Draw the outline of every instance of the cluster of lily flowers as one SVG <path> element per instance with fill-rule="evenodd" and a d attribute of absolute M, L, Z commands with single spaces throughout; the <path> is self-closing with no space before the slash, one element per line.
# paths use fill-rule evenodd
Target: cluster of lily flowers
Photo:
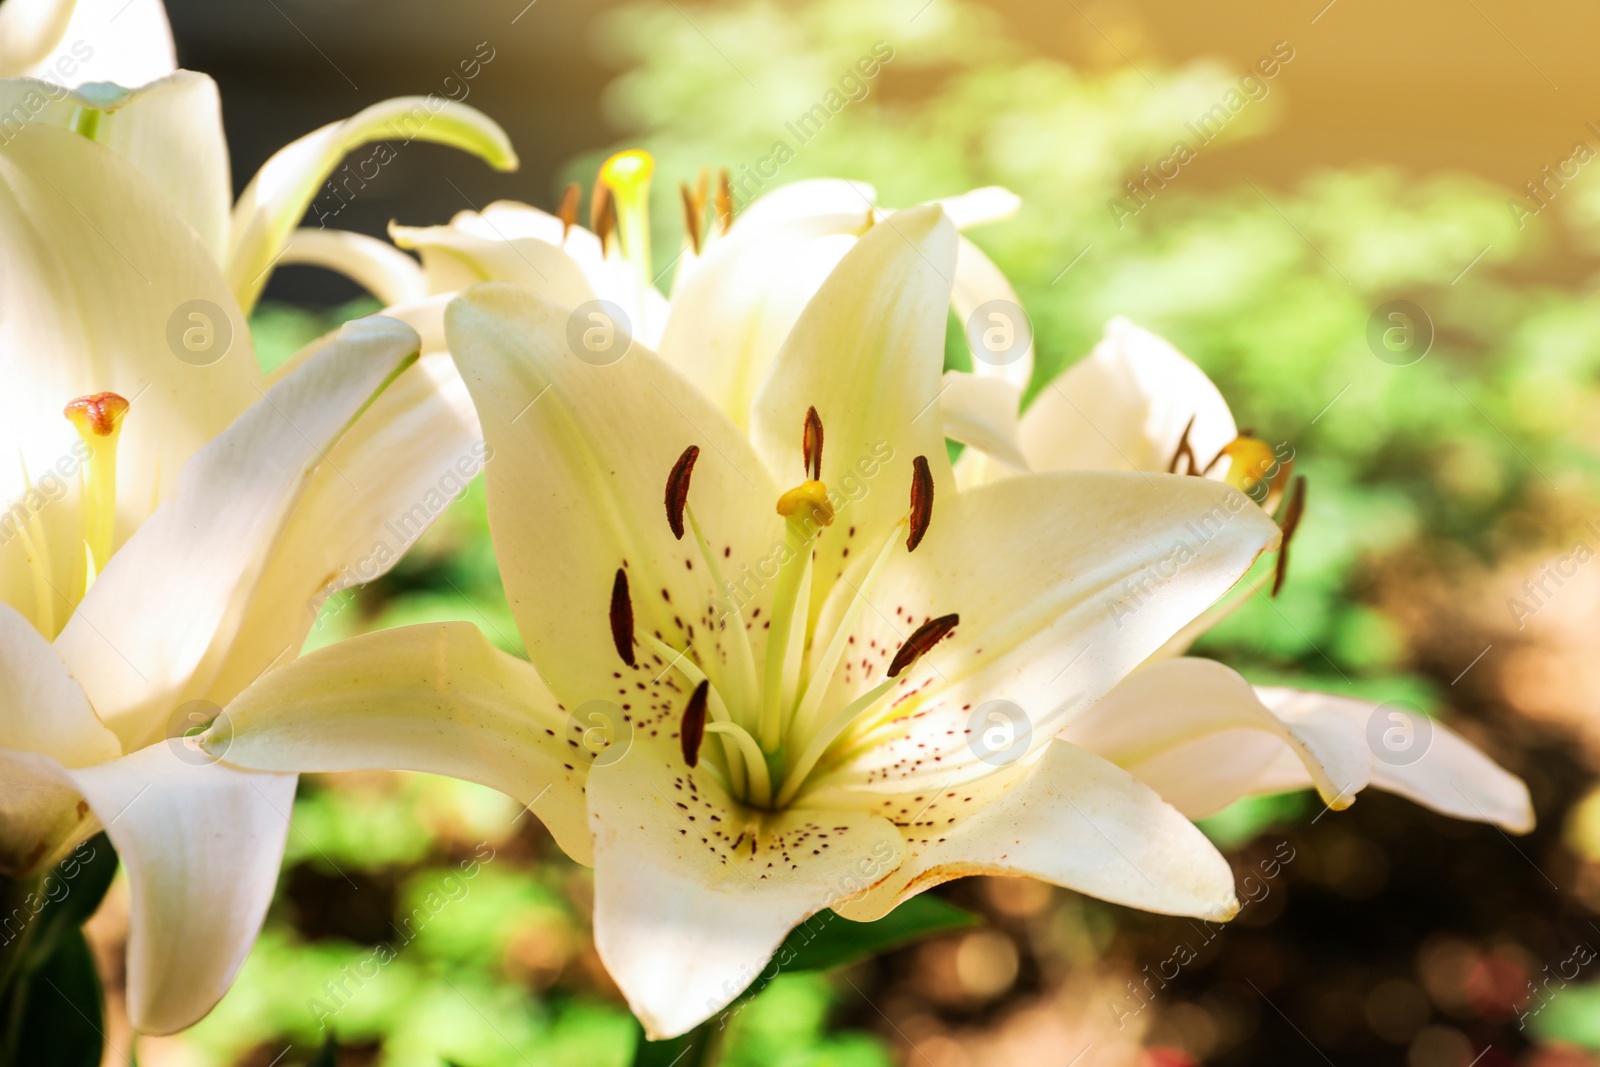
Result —
<path fill-rule="evenodd" d="M 295 226 L 345 153 L 370 140 L 422 136 L 512 169 L 517 159 L 499 126 L 462 103 L 393 99 L 278 151 L 233 204 L 216 84 L 175 66 L 160 3 L 137 0 L 121 25 L 128 41 L 156 42 L 74 90 L 26 74 L 52 70 L 70 32 L 24 13 L 72 6 L 7 3 L 0 84 L 0 428 L 17 460 L 0 468 L 0 871 L 35 877 L 104 829 L 130 882 L 127 1006 L 136 1030 L 166 1034 L 194 1024 L 224 995 L 257 934 L 277 879 L 298 773 L 383 768 L 441 773 L 490 785 L 529 807 L 573 860 L 594 867 L 594 934 L 599 954 L 651 1038 L 685 1033 L 736 998 L 795 925 L 825 908 L 865 921 L 946 880 L 973 874 L 1026 876 L 1148 911 L 1226 920 L 1238 909 L 1230 865 L 1193 822 L 1248 796 L 1312 787 L 1335 810 L 1372 785 L 1452 815 L 1526 832 L 1533 820 L 1526 787 L 1441 724 L 1420 760 L 1377 760 L 1367 738 L 1374 705 L 1340 696 L 1258 687 L 1187 648 L 1230 610 L 1281 583 L 1306 492 L 1283 457 L 1238 429 L 1218 389 L 1173 346 L 1123 319 L 1022 410 L 1034 363 L 1030 339 L 989 359 L 977 309 L 1017 304 L 1011 285 L 962 232 L 1018 209 L 1000 188 L 892 211 L 859 182 L 803 180 L 736 211 L 724 182 L 681 187 L 686 236 L 663 295 L 649 244 L 650 156 L 624 151 L 601 168 L 584 227 L 574 186 L 554 213 L 503 201 L 436 227 L 392 227 L 393 241 Z M 528 660 L 499 651 L 467 622 L 398 627 L 296 657 L 324 600 L 351 581 L 352 566 L 473 447 L 484 454 L 493 545 Z M 389 306 L 313 344 L 271 375 L 258 371 L 246 320 L 274 265 L 290 261 L 343 270 Z M 973 372 L 943 371 L 951 311 L 972 326 Z M 1241 581 L 1270 552 L 1278 565 L 1253 585 Z"/>

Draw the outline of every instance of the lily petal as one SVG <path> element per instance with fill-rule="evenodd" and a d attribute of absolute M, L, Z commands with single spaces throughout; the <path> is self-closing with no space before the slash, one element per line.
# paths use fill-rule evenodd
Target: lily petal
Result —
<path fill-rule="evenodd" d="M 814 178 L 788 183 L 760 196 L 739 212 L 733 232 L 742 229 L 752 230 L 800 219 L 828 216 L 848 216 L 859 220 L 857 231 L 865 225 L 876 204 L 876 190 L 871 184 L 852 180 L 829 178 Z"/>
<path fill-rule="evenodd" d="M 18 120 L 72 130 L 112 149 L 146 176 L 168 207 L 186 220 L 217 263 L 226 254 L 231 194 L 229 159 L 216 83 L 206 75 L 190 71 L 179 71 L 132 89 L 109 83 L 93 83 L 72 91 L 42 79 L 29 78 L 0 81 L 0 115 L 5 116 L 11 136 Z M 84 123 L 84 112 L 95 113 L 92 125 Z"/>
<path fill-rule="evenodd" d="M 902 675 L 897 700 L 862 740 L 860 752 L 841 761 L 833 782 L 880 791 L 898 791 L 909 781 L 927 783 L 988 774 L 997 756 L 971 741 L 991 710 L 1001 710 L 1026 737 L 1007 761 L 1040 747 L 1137 667 L 1185 623 L 1218 599 L 1278 537 L 1277 527 L 1241 493 L 1208 479 L 1109 472 L 1055 472 L 1003 479 L 936 504 L 930 529 L 916 553 L 894 555 L 868 595 L 879 610 L 862 613 L 851 633 L 861 657 L 845 663 L 832 680 L 826 706 L 843 706 L 880 681 L 889 658 L 924 620 L 957 612 L 958 627 Z M 840 584 L 824 615 L 824 625 L 841 616 L 854 590 L 849 582 Z"/>
<path fill-rule="evenodd" d="M 417 262 L 389 244 L 366 235 L 349 231 L 303 228 L 293 232 L 277 265 L 301 264 L 321 267 L 346 275 L 374 295 L 386 306 L 418 301 L 427 295 L 427 282 Z"/>
<path fill-rule="evenodd" d="M 1256 691 L 1264 703 L 1288 723 L 1299 725 L 1318 716 L 1337 715 L 1362 733 L 1372 754 L 1371 784 L 1452 817 L 1495 824 L 1514 833 L 1527 833 L 1535 826 L 1535 815 L 1526 785 L 1440 721 L 1386 705 L 1320 693 L 1277 688 L 1261 688 Z M 1412 743 L 1426 746 L 1415 760 L 1406 752 L 1399 758 L 1372 747 L 1370 730 L 1376 717 L 1381 731 L 1409 723 Z M 1255 792 L 1272 792 L 1305 787 L 1305 770 L 1280 757 L 1257 781 Z"/>
<path fill-rule="evenodd" d="M 1109 901 L 1154 912 L 1226 921 L 1238 910 L 1230 866 L 1202 832 L 1149 788 L 1109 762 L 1066 741 L 1052 740 L 1037 761 L 1021 772 L 928 798 L 907 828 L 909 855 L 891 878 L 839 910 L 845 917 L 864 922 L 881 917 L 907 898 L 952 878 L 978 874 L 1033 877 Z"/>
<path fill-rule="evenodd" d="M 165 1035 L 185 1028 L 200 1020 L 226 992 L 256 937 L 275 888 L 297 780 L 295 775 L 246 771 L 216 762 L 183 741 L 160 742 L 117 760 L 67 772 L 105 828 L 128 875 L 131 895 L 127 1001 L 130 1021 L 141 1032 Z"/>
<path fill-rule="evenodd" d="M 983 376 L 952 370 L 946 372 L 940 404 L 945 435 L 999 459 L 1019 472 L 1030 468 L 1017 437 L 1018 424 L 1016 412 L 1022 392 L 1010 382 L 997 376 Z"/>
<path fill-rule="evenodd" d="M 997 378 L 1012 385 L 1020 396 L 1032 380 L 1035 358 L 1031 323 L 1022 310 L 1020 299 L 1002 271 L 969 239 L 961 237 L 952 300 L 955 314 L 963 326 L 971 355 L 973 372 L 980 376 Z M 984 337 L 995 323 L 988 314 L 979 314 L 979 309 L 992 304 L 1001 305 L 985 309 L 1004 316 L 1014 332 L 1027 331 L 1026 337 L 1014 337 L 1013 344 L 1001 352 L 992 352 Z"/>
<path fill-rule="evenodd" d="M 234 207 L 226 275 L 242 307 L 251 308 L 259 296 L 270 269 L 325 179 L 348 153 L 365 143 L 381 140 L 437 142 L 471 152 L 499 170 L 514 170 L 519 162 L 502 127 L 470 106 L 432 96 L 396 98 L 376 104 L 345 120 L 324 126 L 278 151 L 261 167 Z"/>
<path fill-rule="evenodd" d="M 1035 470 L 1080 469 L 1166 471 L 1190 421 L 1189 442 L 1202 466 L 1237 436 L 1237 429 L 1224 399 L 1205 374 L 1164 339 L 1117 317 L 1107 324 L 1105 336 L 1088 358 L 1077 363 L 1043 389 L 1022 418 L 1021 445 Z"/>
<path fill-rule="evenodd" d="M 698 391 L 636 341 L 613 364 L 592 365 L 568 350 L 571 315 L 518 286 L 485 282 L 449 304 L 445 322 L 450 348 L 477 406 L 485 439 L 495 457 L 487 473 L 490 523 L 510 604 L 533 663 L 567 708 L 620 695 L 611 687 L 622 668 L 608 611 L 618 568 L 627 571 L 636 629 L 679 643 L 689 628 L 719 630 L 724 598 L 693 538 L 674 539 L 662 504 L 667 478 L 686 446 L 702 448 L 689 501 L 713 549 L 738 562 L 762 559 L 783 550 L 782 525 L 772 508 L 779 494 L 747 441 Z M 641 655 L 639 685 L 646 690 L 660 667 L 645 672 Z M 716 655 L 706 669 L 718 673 L 733 654 Z M 763 632 L 757 623 L 749 633 L 758 645 Z M 732 640 L 737 619 L 721 634 Z"/>
<path fill-rule="evenodd" d="M 424 227 L 390 226 L 390 234 L 399 247 L 420 253 L 430 293 L 462 291 L 481 281 L 496 280 L 523 284 L 554 304 L 574 309 L 603 290 L 602 257 L 598 239 L 586 230 L 574 226 L 564 237 L 562 220 L 525 205 L 497 201 L 480 212 L 459 212 L 448 225 Z"/>
<path fill-rule="evenodd" d="M 170 74 L 176 69 L 175 46 L 162 0 L 79 0 L 67 5 L 71 16 L 56 38 L 50 53 L 37 60 L 29 70 L 21 71 L 71 86 L 91 82 L 109 82 L 125 86 L 140 86 Z M 59 17 L 59 9 L 49 17 L 52 28 Z M 16 1 L 6 0 L 8 9 Z M 48 33 L 35 40 L 48 39 Z M 37 3 L 23 6 L 39 7 Z"/>
<path fill-rule="evenodd" d="M 132 529 L 169 490 L 178 470 L 202 444 L 216 436 L 258 396 L 260 378 L 244 319 L 206 248 L 145 177 L 113 151 L 74 133 L 37 123 L 0 144 L 0 241 L 5 265 L 0 278 L 0 376 L 9 386 L 0 395 L 0 449 L 12 458 L 0 466 L 0 498 L 9 509 L 26 495 L 19 454 L 35 487 L 60 489 L 45 499 L 59 500 L 76 481 L 81 444 L 61 410 L 71 399 L 108 390 L 132 401 L 118 444 L 117 500 L 120 530 Z M 7 529 L 0 572 L 19 587 L 0 586 L 0 599 L 25 609 L 33 602 L 21 540 Z M 217 345 L 226 331 L 232 345 L 216 357 L 180 358 L 169 342 L 175 323 L 178 330 L 204 325 Z M 52 544 L 81 544 L 76 509 L 65 506 L 35 508 Z M 58 551 L 51 583 L 61 590 L 73 587 L 73 559 Z M 69 607 L 64 601 L 53 612 L 60 619 Z M 81 581 L 82 551 L 75 558 Z"/>
<path fill-rule="evenodd" d="M 531 665 L 496 649 L 469 623 L 414 625 L 367 634 L 330 646 L 268 673 L 229 704 L 200 744 L 208 751 L 237 765 L 266 770 L 332 771 L 398 769 L 448 775 L 489 785 L 530 806 L 568 854 L 580 863 L 593 863 L 582 783 L 594 753 L 584 746 L 581 726 L 562 711 Z"/>
<path fill-rule="evenodd" d="M 46 755 L 71 768 L 114 758 L 122 754 L 121 746 L 96 715 L 83 692 L 49 642 L 14 609 L 0 603 L 0 747 Z"/>
<path fill-rule="evenodd" d="M 860 543 L 876 547 L 906 514 L 914 457 L 926 456 L 936 486 L 953 486 L 939 407 L 945 331 L 956 255 L 957 231 L 937 206 L 900 211 L 876 224 L 845 254 L 796 322 L 755 402 L 752 437 L 776 477 L 798 484 L 804 477 L 801 430 L 809 407 L 815 406 L 827 433 L 821 480 L 842 486 L 871 472 L 871 490 L 839 508 L 834 522 L 839 529 L 855 528 Z M 812 608 L 815 612 L 846 566 L 849 537 L 823 538 L 817 544 Z"/>
<path fill-rule="evenodd" d="M 700 386 L 736 425 L 745 429 L 750 424 L 752 404 L 778 353 L 804 308 L 856 240 L 855 235 L 870 222 L 871 208 L 858 200 L 850 214 L 807 215 L 792 219 L 772 218 L 758 226 L 745 217 L 728 234 L 711 245 L 676 290 L 659 347 L 661 357 Z"/>
<path fill-rule="evenodd" d="M 0 8 L 0 78 L 10 79 L 31 73 L 39 64 L 52 54 L 65 34 L 75 6 L 75 0 L 8 0 Z"/>
<path fill-rule="evenodd" d="M 268 553 L 314 473 L 356 418 L 416 356 L 417 334 L 394 320 L 371 318 L 346 324 L 336 341 L 275 386 L 229 428 L 199 452 L 180 474 L 173 496 L 127 542 L 95 581 L 55 644 L 101 716 L 131 750 L 158 735 L 166 717 L 185 699 L 205 690 L 193 673 L 216 643 L 231 641 L 249 590 L 269 559 Z"/>
<path fill-rule="evenodd" d="M 1288 750 L 1329 807 L 1337 811 L 1349 806 L 1371 777 L 1372 761 L 1363 732 L 1349 720 L 1326 709 L 1317 709 L 1287 721 L 1267 707 L 1243 676 L 1221 664 L 1206 659 L 1186 658 L 1151 663 L 1137 670 L 1066 728 L 1061 736 L 1126 769 L 1190 818 L 1207 817 L 1255 790 L 1260 775 Z"/>
<path fill-rule="evenodd" d="M 48 869 L 99 829 L 98 822 L 58 761 L 46 755 L 0 747 L 0 848 L 0 874 L 17 879 L 28 878 Z"/>
<path fill-rule="evenodd" d="M 591 769 L 587 791 L 595 848 L 595 942 L 599 954 L 652 1040 L 681 1035 L 729 1004 L 760 973 L 790 930 L 807 918 L 886 877 L 900 862 L 904 848 L 896 827 L 876 815 L 792 808 L 780 813 L 753 813 L 732 803 L 710 776 L 658 755 L 655 746 L 643 741 L 624 759 Z"/>
<path fill-rule="evenodd" d="M 270 558 L 251 588 L 235 638 L 214 644 L 210 662 L 196 673 L 211 680 L 203 695 L 217 704 L 225 703 L 264 671 L 297 653 L 328 596 L 375 579 L 393 566 L 483 468 L 488 455 L 467 390 L 445 351 L 424 356 L 399 374 L 325 454 L 272 546 Z"/>

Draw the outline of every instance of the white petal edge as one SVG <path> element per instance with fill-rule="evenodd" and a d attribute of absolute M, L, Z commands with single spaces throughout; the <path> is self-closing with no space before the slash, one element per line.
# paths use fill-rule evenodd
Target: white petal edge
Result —
<path fill-rule="evenodd" d="M 1535 815 L 1526 785 L 1439 720 L 1425 717 L 1399 707 L 1314 692 L 1264 687 L 1257 690 L 1262 701 L 1289 724 L 1322 714 L 1339 715 L 1360 730 L 1372 755 L 1371 785 L 1455 818 L 1491 823 L 1514 833 L 1528 833 L 1535 826 Z M 1257 791 L 1270 792 L 1303 787 L 1303 774 L 1281 758 L 1260 779 Z M 1421 755 L 1412 760 L 1410 751 L 1378 753 L 1385 729 L 1407 729 L 1413 744 L 1427 741 Z"/>
<path fill-rule="evenodd" d="M 1016 292 L 997 265 L 964 235 L 960 240 L 951 300 L 956 317 L 962 325 L 971 357 L 973 372 L 980 376 L 998 378 L 1013 385 L 1020 395 L 1032 379 L 1035 359 L 1033 328 Z M 998 347 L 985 342 L 986 335 L 993 329 L 1002 329 L 1004 340 Z"/>
<path fill-rule="evenodd" d="M 0 603 L 0 747 L 48 756 L 71 768 L 121 756 L 123 748 L 96 715 L 83 692 L 49 642 L 13 608 Z"/>
<path fill-rule="evenodd" d="M 531 807 L 569 856 L 583 864 L 593 863 L 583 788 L 590 752 L 566 742 L 580 735 L 530 664 L 494 648 L 473 625 L 460 622 L 418 625 L 370 633 L 329 646 L 267 674 L 232 701 L 199 742 L 207 751 L 241 766 L 274 771 L 332 772 L 371 769 L 398 769 L 448 775 L 490 786 Z"/>
<path fill-rule="evenodd" d="M 1021 394 L 1016 386 L 1002 378 L 951 370 L 945 372 L 940 403 L 945 435 L 1002 462 L 1015 471 L 1025 472 L 1030 468 L 1017 437 L 1018 423 L 1016 414 Z"/>
<path fill-rule="evenodd" d="M 1022 418 L 1021 443 L 1034 469 L 1115 469 L 1153 472 L 1166 471 L 1186 427 L 1193 418 L 1189 441 L 1201 466 L 1207 464 L 1238 432 L 1223 396 L 1198 367 L 1164 339 L 1119 317 L 1108 322 L 1104 338 L 1087 358 L 1076 363 L 1042 389 Z"/>
<path fill-rule="evenodd" d="M 343 121 L 328 124 L 280 149 L 257 172 L 234 207 L 225 273 L 239 301 L 247 311 L 255 305 L 273 263 L 314 198 L 324 179 L 348 153 L 365 143 L 382 140 L 409 142 L 418 139 L 448 145 L 476 154 L 499 170 L 515 170 L 518 160 L 503 129 L 475 108 L 434 96 L 394 98 L 369 107 Z"/>
<path fill-rule="evenodd" d="M 66 772 L 103 824 L 127 873 L 131 893 L 127 1001 L 130 1023 L 141 1032 L 164 1035 L 189 1027 L 203 1017 L 227 991 L 256 938 L 275 888 L 295 792 L 296 775 L 247 771 L 219 763 L 184 741 L 162 741 L 117 760 Z"/>
<path fill-rule="evenodd" d="M 906 899 L 953 878 L 979 874 L 1030 877 L 1142 910 L 1222 921 L 1238 911 L 1231 867 L 1202 832 L 1156 793 L 1110 762 L 1067 742 L 1054 739 L 1033 764 L 987 795 L 971 814 L 928 828 L 913 827 L 910 856 L 891 878 L 838 910 L 846 917 L 866 922 L 883 916 Z"/>
<path fill-rule="evenodd" d="M 1250 684 L 1236 672 L 1214 661 L 1194 657 L 1152 662 L 1135 671 L 1064 730 L 1061 736 L 1123 767 L 1190 818 L 1203 818 L 1254 792 L 1259 775 L 1288 749 L 1327 805 L 1336 811 L 1348 807 L 1370 778 L 1371 758 L 1362 732 L 1342 717 L 1320 710 L 1286 722 L 1263 704 Z"/>

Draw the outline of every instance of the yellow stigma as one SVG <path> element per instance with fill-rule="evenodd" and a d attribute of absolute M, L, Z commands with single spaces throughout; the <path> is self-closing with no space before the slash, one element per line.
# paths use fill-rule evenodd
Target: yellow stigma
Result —
<path fill-rule="evenodd" d="M 599 172 L 600 181 L 611 191 L 615 201 L 618 227 L 623 254 L 638 269 L 641 287 L 653 284 L 651 260 L 648 208 L 650 181 L 654 168 L 653 158 L 647 151 L 635 149 L 615 154 L 605 161 Z"/>
<path fill-rule="evenodd" d="M 1222 453 L 1231 460 L 1224 476 L 1226 482 L 1259 502 L 1264 495 L 1263 484 L 1272 482 L 1280 467 L 1280 462 L 1272 448 L 1262 440 L 1241 435 L 1224 447 Z"/>
<path fill-rule="evenodd" d="M 653 157 L 648 152 L 641 149 L 632 149 L 615 154 L 605 161 L 600 170 L 600 178 L 620 197 L 633 190 L 647 188 L 654 169 Z"/>
<path fill-rule="evenodd" d="M 94 574 L 103 571 L 112 551 L 114 541 L 117 445 L 123 420 L 130 406 L 128 401 L 116 393 L 103 392 L 74 399 L 65 406 L 63 413 L 77 430 L 88 452 L 83 468 L 82 524 L 84 541 Z"/>
<path fill-rule="evenodd" d="M 783 493 L 778 500 L 776 510 L 781 516 L 799 521 L 811 519 L 821 526 L 831 525 L 834 518 L 834 511 L 829 501 L 827 488 L 823 482 L 816 480 L 809 480 Z"/>

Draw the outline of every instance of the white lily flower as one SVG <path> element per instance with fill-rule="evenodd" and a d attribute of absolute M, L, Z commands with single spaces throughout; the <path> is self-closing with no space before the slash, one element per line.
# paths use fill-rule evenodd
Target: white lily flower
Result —
<path fill-rule="evenodd" d="M 1199 619 L 1062 735 L 1125 767 L 1191 818 L 1205 817 L 1246 796 L 1315 787 L 1329 808 L 1347 808 L 1368 785 L 1401 795 L 1453 817 L 1490 822 L 1519 833 L 1533 828 L 1534 816 L 1526 786 L 1441 723 L 1402 707 L 1289 689 L 1254 689 L 1233 670 L 1211 661 L 1181 657 L 1193 641 L 1247 598 L 1242 598 Z M 1117 317 L 1089 357 L 1071 366 L 1045 387 L 1021 418 L 1017 437 L 1030 470 L 1120 470 L 1206 474 L 1270 497 L 1285 485 L 1293 456 L 1278 457 L 1267 444 L 1239 433 L 1227 402 L 1202 370 L 1164 339 Z M 978 484 L 1006 475 L 1005 467 L 971 453 L 957 467 L 964 484 Z M 1293 531 L 1303 497 L 1290 496 L 1285 541 Z"/>
<path fill-rule="evenodd" d="M 594 866 L 597 949 L 652 1038 L 681 1034 L 730 1003 L 759 972 L 791 927 L 828 906 L 868 920 L 941 881 L 974 873 L 1028 875 L 1146 910 L 1224 919 L 1237 908 L 1229 865 L 1192 824 L 1122 769 L 1055 735 L 1232 585 L 1277 538 L 1276 526 L 1231 486 L 1201 479 L 1098 472 L 1031 475 L 957 493 L 935 408 L 959 235 L 936 205 L 894 213 L 855 241 L 800 315 L 752 407 L 748 438 L 696 385 L 640 344 L 611 365 L 594 366 L 568 351 L 569 311 L 513 284 L 481 284 L 449 305 L 445 330 L 498 460 L 488 471 L 490 520 L 508 596 L 533 664 L 499 653 L 466 623 L 397 628 L 337 644 L 272 673 L 233 702 L 200 743 L 246 766 L 278 771 L 402 767 L 489 783 L 529 805 L 573 858 Z"/>
<path fill-rule="evenodd" d="M 296 778 L 229 767 L 174 737 L 199 726 L 263 670 L 297 654 L 326 594 L 382 571 L 406 547 L 386 525 L 422 500 L 475 433 L 475 420 L 459 418 L 417 358 L 418 336 L 392 319 L 361 320 L 315 346 L 269 389 L 257 367 L 246 322 L 210 249 L 128 157 L 76 133 L 35 122 L 0 144 L 0 430 L 11 459 L 0 472 L 0 871 L 23 878 L 39 872 L 100 828 L 107 831 L 128 873 L 131 896 L 127 1007 L 137 1030 L 168 1033 L 194 1023 L 223 994 L 253 941 L 276 881 Z"/>
<path fill-rule="evenodd" d="M 185 219 L 223 270 L 238 303 L 247 313 L 253 308 L 273 268 L 281 262 L 324 262 L 375 286 L 388 304 L 422 294 L 421 275 L 414 262 L 384 246 L 389 257 L 376 259 L 383 271 L 373 272 L 370 246 L 382 244 L 338 231 L 313 229 L 300 239 L 301 253 L 291 258 L 287 251 L 302 217 L 324 189 L 341 206 L 396 156 L 394 148 L 382 146 L 336 186 L 324 184 L 347 154 L 367 143 L 428 141 L 468 150 L 499 170 L 514 170 L 519 163 L 504 130 L 476 109 L 438 96 L 394 98 L 375 104 L 342 121 L 323 126 L 277 151 L 256 173 L 235 204 L 217 86 L 208 75 L 180 70 L 132 88 L 101 81 L 71 89 L 32 77 L 0 79 L 0 141 L 23 136 L 31 125 L 67 128 L 114 149 L 150 180 L 171 209 Z"/>

